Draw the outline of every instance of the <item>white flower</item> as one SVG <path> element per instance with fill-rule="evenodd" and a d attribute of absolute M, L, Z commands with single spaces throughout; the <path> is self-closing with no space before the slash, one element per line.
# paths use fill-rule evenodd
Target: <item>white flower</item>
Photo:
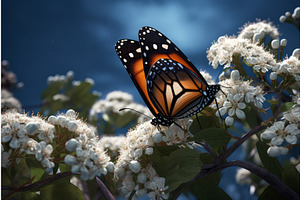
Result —
<path fill-rule="evenodd" d="M 277 146 L 281 145 L 284 141 L 284 140 L 289 143 L 291 144 L 295 144 L 297 141 L 297 135 L 299 135 L 300 133 L 300 131 L 295 124 L 290 124 L 285 127 L 285 123 L 282 121 L 277 121 L 279 122 L 275 122 L 274 125 L 270 127 L 261 134 L 262 138 L 270 140 L 271 138 L 271 144 Z M 276 149 L 276 148 L 271 151 L 274 153 L 270 153 L 275 155 L 278 149 Z"/>

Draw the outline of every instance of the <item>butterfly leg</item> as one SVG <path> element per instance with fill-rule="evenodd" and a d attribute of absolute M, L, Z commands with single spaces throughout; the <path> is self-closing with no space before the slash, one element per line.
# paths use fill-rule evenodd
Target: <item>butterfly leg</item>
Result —
<path fill-rule="evenodd" d="M 179 127 L 180 129 L 184 131 L 184 129 L 178 124 L 174 121 L 173 123 Z"/>
<path fill-rule="evenodd" d="M 197 121 L 200 129 L 201 131 L 202 129 L 198 116 L 198 114 L 196 114 Z"/>

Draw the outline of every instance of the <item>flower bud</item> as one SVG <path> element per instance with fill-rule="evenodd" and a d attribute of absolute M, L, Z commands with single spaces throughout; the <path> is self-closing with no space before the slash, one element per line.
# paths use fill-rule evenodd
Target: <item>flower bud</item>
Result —
<path fill-rule="evenodd" d="M 79 144 L 79 143 L 76 139 L 72 138 L 73 139 L 68 140 L 65 145 L 67 150 L 70 152 L 74 152 Z"/>
<path fill-rule="evenodd" d="M 73 132 L 76 131 L 76 130 L 78 126 L 76 122 L 77 121 L 70 121 L 68 124 L 67 129 L 68 127 L 68 130 Z"/>
<path fill-rule="evenodd" d="M 280 16 L 279 20 L 282 24 L 283 23 L 287 20 L 287 17 L 283 15 L 281 16 Z"/>
<path fill-rule="evenodd" d="M 230 76 L 232 80 L 239 80 L 240 76 L 239 71 L 238 70 L 234 70 L 231 72 L 231 76 Z"/>
<path fill-rule="evenodd" d="M 129 163 L 129 167 L 132 172 L 137 173 L 141 170 L 141 166 L 139 162 L 134 160 L 133 160 Z"/>
<path fill-rule="evenodd" d="M 145 154 L 149 155 L 153 154 L 153 148 L 146 148 L 145 153 Z"/>
<path fill-rule="evenodd" d="M 278 49 L 279 47 L 279 39 L 274 39 L 273 41 L 272 39 L 271 46 L 273 49 Z"/>
<path fill-rule="evenodd" d="M 58 120 L 56 116 L 51 115 L 48 119 L 48 122 L 53 125 L 57 124 L 58 122 L 57 123 Z"/>
<path fill-rule="evenodd" d="M 113 173 L 115 168 L 114 164 L 112 162 L 108 162 L 107 167 L 106 165 L 106 170 L 107 168 L 108 172 Z"/>
<path fill-rule="evenodd" d="M 280 42 L 280 46 L 285 47 L 287 44 L 287 39 L 282 39 Z"/>
<path fill-rule="evenodd" d="M 294 50 L 292 54 L 292 56 L 297 57 L 299 58 L 300 52 L 300 48 L 298 48 Z"/>
<path fill-rule="evenodd" d="M 277 73 L 275 72 L 271 72 L 270 75 L 270 79 L 272 80 L 276 80 L 277 78 Z"/>
<path fill-rule="evenodd" d="M 73 156 L 71 155 L 67 155 L 64 160 L 64 161 L 67 165 L 71 166 L 77 163 L 77 159 Z"/>
<path fill-rule="evenodd" d="M 29 122 L 26 126 L 26 130 L 28 135 L 33 135 L 39 130 L 40 126 L 40 124 L 36 122 Z"/>
<path fill-rule="evenodd" d="M 73 109 L 69 109 L 66 113 L 66 116 L 70 118 L 72 118 L 76 117 L 76 114 L 74 110 Z"/>
<path fill-rule="evenodd" d="M 300 17 L 300 7 L 296 7 L 294 10 L 294 11 L 292 15 L 293 18 L 295 19 L 299 19 Z"/>

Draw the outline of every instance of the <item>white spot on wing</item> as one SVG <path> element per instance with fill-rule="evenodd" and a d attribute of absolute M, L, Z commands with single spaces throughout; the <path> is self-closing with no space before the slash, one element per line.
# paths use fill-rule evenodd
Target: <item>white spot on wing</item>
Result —
<path fill-rule="evenodd" d="M 153 44 L 153 48 L 156 50 L 158 48 L 157 44 Z"/>
<path fill-rule="evenodd" d="M 168 49 L 168 45 L 166 44 L 162 44 L 162 48 L 166 49 L 167 50 Z"/>
<path fill-rule="evenodd" d="M 123 61 L 125 64 L 127 61 L 127 59 L 124 58 Z"/>
<path fill-rule="evenodd" d="M 139 48 L 137 49 L 136 50 L 137 53 L 141 53 L 141 48 Z"/>
<path fill-rule="evenodd" d="M 133 53 L 129 53 L 129 57 L 133 58 L 134 56 L 134 54 Z"/>

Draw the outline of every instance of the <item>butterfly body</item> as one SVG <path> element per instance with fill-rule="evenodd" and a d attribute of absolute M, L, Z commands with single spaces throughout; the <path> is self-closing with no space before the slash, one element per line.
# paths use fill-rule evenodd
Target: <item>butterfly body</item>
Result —
<path fill-rule="evenodd" d="M 151 122 L 154 125 L 170 126 L 177 119 L 190 117 L 198 113 L 211 103 L 215 98 L 216 93 L 220 90 L 219 84 L 213 85 L 209 85 L 196 68 L 179 49 L 176 45 L 171 42 L 168 38 L 156 30 L 150 27 L 142 27 L 139 32 L 139 42 L 132 40 L 119 40 L 115 47 L 119 57 L 143 99 L 154 116 Z"/>

